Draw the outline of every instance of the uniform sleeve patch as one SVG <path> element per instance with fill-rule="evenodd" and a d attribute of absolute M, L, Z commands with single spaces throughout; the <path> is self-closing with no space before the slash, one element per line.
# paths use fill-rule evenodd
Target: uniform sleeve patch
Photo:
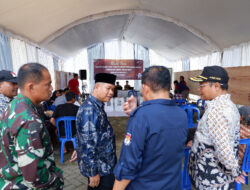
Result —
<path fill-rule="evenodd" d="M 130 133 L 128 131 L 127 133 L 124 140 L 124 144 L 127 146 L 129 146 L 131 143 L 131 138 L 132 138 Z"/>

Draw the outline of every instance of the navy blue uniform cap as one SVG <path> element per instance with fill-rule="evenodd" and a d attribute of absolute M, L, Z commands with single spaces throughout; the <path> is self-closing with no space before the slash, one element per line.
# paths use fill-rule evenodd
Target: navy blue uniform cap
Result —
<path fill-rule="evenodd" d="M 227 72 L 223 67 L 217 66 L 207 66 L 206 68 L 205 66 L 202 72 L 199 76 L 189 78 L 191 81 L 196 82 L 204 82 L 208 81 L 213 82 L 218 82 L 223 84 L 227 84 L 229 79 Z"/>
<path fill-rule="evenodd" d="M 10 82 L 17 83 L 17 78 L 15 73 L 10 71 L 5 70 L 1 70 L 0 73 L 0 82 L 6 81 Z"/>

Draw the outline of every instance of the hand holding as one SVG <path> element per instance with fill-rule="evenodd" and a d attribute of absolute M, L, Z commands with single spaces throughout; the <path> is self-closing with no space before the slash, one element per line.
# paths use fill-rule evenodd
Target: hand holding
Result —
<path fill-rule="evenodd" d="M 240 183 L 245 184 L 245 176 L 247 176 L 247 174 L 243 171 L 242 170 L 242 174 L 239 176 L 233 179 L 239 184 L 242 184 Z"/>
<path fill-rule="evenodd" d="M 95 175 L 97 176 L 89 177 L 89 186 L 93 188 L 96 187 L 98 187 L 100 182 L 100 175 L 99 174 Z"/>
<path fill-rule="evenodd" d="M 136 100 L 134 96 L 132 94 L 132 96 L 128 98 L 127 103 L 126 101 L 123 105 L 123 109 L 126 114 L 129 115 L 131 111 L 134 111 L 132 110 L 136 109 L 137 105 L 136 104 Z"/>

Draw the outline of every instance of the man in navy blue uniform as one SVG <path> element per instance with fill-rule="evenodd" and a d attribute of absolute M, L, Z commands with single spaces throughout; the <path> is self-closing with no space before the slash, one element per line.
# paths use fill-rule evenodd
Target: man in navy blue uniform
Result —
<path fill-rule="evenodd" d="M 82 175 L 88 177 L 89 183 L 88 190 L 111 190 L 113 186 L 114 180 L 113 170 L 115 166 L 116 162 L 115 138 L 113 130 L 107 118 L 107 116 L 104 110 L 104 102 L 108 102 L 113 97 L 116 77 L 115 75 L 104 73 L 98 73 L 95 77 L 95 85 L 94 89 L 92 93 L 83 103 L 80 107 L 77 116 L 76 122 L 77 130 L 77 156 L 79 168 Z M 74 160 L 74 155 L 72 155 L 72 159 Z"/>
<path fill-rule="evenodd" d="M 181 189 L 181 172 L 182 160 L 187 133 L 187 117 L 185 112 L 179 107 L 177 107 L 175 102 L 170 100 L 169 93 L 171 78 L 169 70 L 165 67 L 161 66 L 153 66 L 146 69 L 142 75 L 142 93 L 144 101 L 140 106 L 132 111 L 127 126 L 125 138 L 123 143 L 120 158 L 114 170 L 114 173 L 116 178 L 113 190 L 120 190 L 124 189 L 131 190 L 158 190 L 165 189 L 174 190 Z M 132 105 L 125 105 L 125 111 L 127 112 L 130 106 L 134 107 L 134 101 L 132 101 Z"/>

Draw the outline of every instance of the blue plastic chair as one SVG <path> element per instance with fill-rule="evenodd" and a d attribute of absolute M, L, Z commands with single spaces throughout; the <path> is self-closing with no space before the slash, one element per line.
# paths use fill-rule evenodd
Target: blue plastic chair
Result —
<path fill-rule="evenodd" d="M 182 171 L 182 181 L 181 188 L 182 190 L 186 189 L 187 190 L 191 190 L 192 187 L 190 179 L 187 171 L 187 167 L 189 158 L 190 149 L 191 149 L 190 147 L 186 147 L 184 151 L 184 167 Z"/>
<path fill-rule="evenodd" d="M 72 116 L 64 116 L 66 117 L 61 117 L 57 119 L 56 120 L 56 124 L 57 128 L 58 136 L 60 143 L 60 149 L 61 163 L 63 163 L 64 149 L 65 143 L 68 141 L 72 141 L 73 143 L 74 149 L 76 149 L 76 138 L 74 137 L 72 137 L 72 121 L 76 121 L 76 117 Z M 65 133 L 65 137 L 61 137 L 59 127 L 59 122 L 63 122 L 64 124 Z"/>
<path fill-rule="evenodd" d="M 199 107 L 200 102 L 202 102 L 201 109 L 203 109 L 204 111 L 205 105 L 205 100 L 199 99 L 198 99 L 196 104 L 199 109 L 200 105 Z"/>
<path fill-rule="evenodd" d="M 249 171 L 250 173 L 250 139 L 241 139 L 240 142 L 240 144 L 246 144 L 246 145 L 243 161 L 242 165 L 242 169 L 247 175 Z M 239 184 L 235 182 L 235 190 L 240 190 L 241 188 L 241 184 Z M 248 177 L 245 177 L 245 184 L 248 185 Z"/>
<path fill-rule="evenodd" d="M 188 103 L 186 99 L 175 99 L 176 105 L 181 106 L 187 105 Z"/>
<path fill-rule="evenodd" d="M 188 119 L 188 128 L 198 127 L 197 126 L 197 124 L 193 122 L 194 112 L 198 113 L 197 114 L 197 121 L 201 120 L 200 119 L 200 112 L 199 108 L 198 108 L 195 106 L 190 104 L 188 105 L 181 106 L 183 110 L 184 109 L 187 113 Z"/>

